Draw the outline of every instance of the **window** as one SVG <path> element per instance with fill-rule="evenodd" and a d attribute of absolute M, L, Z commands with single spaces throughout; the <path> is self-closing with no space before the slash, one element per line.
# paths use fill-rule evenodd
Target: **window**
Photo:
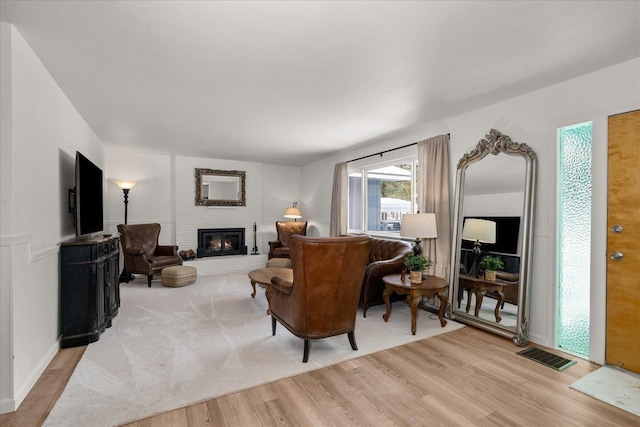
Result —
<path fill-rule="evenodd" d="M 349 168 L 349 193 L 348 228 L 349 232 L 355 232 L 399 236 L 401 220 L 404 213 L 415 213 L 417 209 L 417 156 L 412 156 L 406 158 Z"/>
<path fill-rule="evenodd" d="M 589 356 L 590 297 L 591 199 L 592 122 L 559 129 L 558 222 L 557 276 L 558 282 L 557 305 L 557 344 L 562 349 L 582 355 Z"/>

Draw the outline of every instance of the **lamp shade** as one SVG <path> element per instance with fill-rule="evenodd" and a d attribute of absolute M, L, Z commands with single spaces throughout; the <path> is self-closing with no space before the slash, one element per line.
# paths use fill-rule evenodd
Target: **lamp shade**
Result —
<path fill-rule="evenodd" d="M 128 181 L 114 180 L 114 183 L 120 188 L 124 190 L 125 189 L 130 189 L 134 187 L 137 183 L 132 181 Z"/>
<path fill-rule="evenodd" d="M 406 214 L 402 215 L 401 228 L 400 233 L 403 237 L 424 238 L 437 238 L 437 229 L 435 213 L 420 213 L 416 214 Z"/>
<path fill-rule="evenodd" d="M 475 218 L 468 218 L 464 223 L 462 235 L 462 239 L 472 241 L 478 241 L 481 243 L 485 243 L 494 244 L 496 241 L 496 223 L 492 221 Z"/>
<path fill-rule="evenodd" d="M 290 207 L 288 208 L 287 208 L 284 214 L 285 219 L 286 218 L 290 218 L 297 219 L 302 217 L 300 209 L 296 207 Z"/>

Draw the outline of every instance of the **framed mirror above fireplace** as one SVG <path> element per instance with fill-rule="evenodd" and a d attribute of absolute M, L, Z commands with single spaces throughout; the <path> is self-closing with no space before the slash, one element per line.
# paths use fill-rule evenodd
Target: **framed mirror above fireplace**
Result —
<path fill-rule="evenodd" d="M 246 206 L 246 172 L 235 170 L 215 170 L 209 169 L 195 168 L 195 206 Z"/>

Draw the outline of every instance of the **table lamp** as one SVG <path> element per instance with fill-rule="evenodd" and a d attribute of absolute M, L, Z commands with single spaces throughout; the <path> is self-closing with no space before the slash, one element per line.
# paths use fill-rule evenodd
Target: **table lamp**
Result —
<path fill-rule="evenodd" d="M 435 213 L 419 213 L 415 214 L 402 214 L 400 235 L 404 237 L 411 237 L 415 238 L 413 249 L 415 256 L 419 256 L 422 252 L 421 242 L 421 238 L 437 238 L 437 229 Z"/>
<path fill-rule="evenodd" d="M 462 240 L 473 241 L 474 243 L 473 253 L 474 258 L 470 274 L 473 277 L 477 277 L 477 261 L 481 253 L 481 243 L 487 243 L 492 244 L 496 243 L 496 222 L 477 218 L 468 218 L 464 223 L 462 235 Z"/>

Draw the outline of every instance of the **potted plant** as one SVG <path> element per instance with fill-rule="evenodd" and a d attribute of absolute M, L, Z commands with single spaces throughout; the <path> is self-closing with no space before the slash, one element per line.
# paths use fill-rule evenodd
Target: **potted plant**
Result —
<path fill-rule="evenodd" d="M 427 257 L 420 255 L 415 255 L 414 253 L 410 253 L 405 260 L 404 264 L 410 272 L 410 282 L 413 284 L 418 284 L 422 283 L 422 273 L 424 270 L 432 265 L 432 261 Z"/>
<path fill-rule="evenodd" d="M 498 257 L 489 255 L 484 257 L 481 262 L 480 266 L 485 269 L 485 279 L 487 280 L 494 281 L 496 278 L 496 271 L 504 269 L 504 264 L 502 260 Z"/>

